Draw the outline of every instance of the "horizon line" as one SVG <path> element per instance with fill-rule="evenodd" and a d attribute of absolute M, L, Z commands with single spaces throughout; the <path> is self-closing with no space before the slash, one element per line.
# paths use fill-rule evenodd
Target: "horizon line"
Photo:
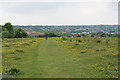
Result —
<path fill-rule="evenodd" d="M 32 25 L 30 26 L 40 25 L 44 26 L 49 25 L 53 25 L 57 26 L 64 25 L 120 25 L 118 24 L 11 24 L 14 25 L 19 25 L 23 26 Z"/>

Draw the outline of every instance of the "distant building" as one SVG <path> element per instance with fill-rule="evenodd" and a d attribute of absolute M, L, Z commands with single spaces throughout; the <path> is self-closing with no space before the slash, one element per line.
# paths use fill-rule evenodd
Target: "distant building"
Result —
<path fill-rule="evenodd" d="M 96 34 L 96 35 L 93 36 L 95 37 L 101 37 L 101 35 L 100 34 Z"/>
<path fill-rule="evenodd" d="M 72 33 L 70 34 L 75 35 L 77 33 Z"/>
<path fill-rule="evenodd" d="M 69 37 L 73 37 L 70 35 L 66 36 Z"/>
<path fill-rule="evenodd" d="M 63 33 L 67 33 L 65 32 L 60 32 Z"/>
<path fill-rule="evenodd" d="M 36 36 L 40 35 L 44 35 L 46 33 L 42 33 L 33 31 L 31 31 L 26 32 L 30 35 L 36 35 Z"/>

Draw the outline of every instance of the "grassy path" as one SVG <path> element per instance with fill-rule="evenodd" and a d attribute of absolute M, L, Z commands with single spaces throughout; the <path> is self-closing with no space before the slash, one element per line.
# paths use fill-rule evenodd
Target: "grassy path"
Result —
<path fill-rule="evenodd" d="M 67 72 L 69 72 L 70 71 L 68 67 L 72 67 L 73 64 L 71 64 L 72 60 L 68 54 L 66 54 L 66 52 L 54 42 L 55 41 L 51 39 L 47 41 L 42 41 L 37 47 L 38 50 L 37 51 L 33 56 L 33 61 L 32 61 L 34 66 L 33 67 L 34 70 L 31 76 L 32 77 L 46 77 L 44 78 L 49 77 L 47 78 L 54 77 L 70 77 Z"/>
<path fill-rule="evenodd" d="M 74 61 L 74 59 L 71 54 L 70 54 L 64 49 L 56 43 L 54 39 L 50 39 L 47 41 L 44 40 L 39 43 L 36 44 L 39 44 L 35 48 L 29 55 L 27 54 L 26 56 L 25 67 L 24 67 L 20 69 L 24 69 L 25 73 L 25 74 L 20 77 L 24 76 L 30 78 L 88 78 L 92 77 L 92 78 L 96 77 L 100 77 L 101 75 L 104 76 L 104 75 L 100 73 L 99 75 L 96 71 L 94 71 L 89 68 L 89 64 L 95 63 L 94 62 L 96 58 L 95 56 L 95 58 L 93 57 L 94 58 L 87 56 L 89 57 L 84 56 L 80 58 L 80 61 Z"/>

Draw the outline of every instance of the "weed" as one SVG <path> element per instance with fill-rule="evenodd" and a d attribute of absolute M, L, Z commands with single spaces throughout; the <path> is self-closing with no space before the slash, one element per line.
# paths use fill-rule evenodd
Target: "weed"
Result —
<path fill-rule="evenodd" d="M 20 71 L 20 70 L 15 68 L 11 68 L 8 72 L 9 75 L 15 75 L 19 73 Z"/>
<path fill-rule="evenodd" d="M 82 51 L 80 52 L 81 54 L 86 53 L 86 51 Z"/>
<path fill-rule="evenodd" d="M 78 42 L 83 42 L 80 40 L 78 40 Z"/>
<path fill-rule="evenodd" d="M 20 49 L 16 49 L 16 52 L 22 52 L 23 54 L 24 51 Z"/>
<path fill-rule="evenodd" d="M 97 43 L 101 43 L 101 40 L 97 40 Z"/>
<path fill-rule="evenodd" d="M 71 38 L 70 41 L 71 42 L 72 42 Z"/>
<path fill-rule="evenodd" d="M 62 40 L 67 40 L 67 38 L 63 37 Z"/>

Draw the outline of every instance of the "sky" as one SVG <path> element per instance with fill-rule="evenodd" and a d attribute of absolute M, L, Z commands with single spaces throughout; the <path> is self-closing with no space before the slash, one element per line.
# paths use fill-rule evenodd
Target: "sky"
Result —
<path fill-rule="evenodd" d="M 6 22 L 10 22 L 14 25 L 90 25 L 107 24 L 118 24 L 118 1 L 120 0 L 28 0 L 0 0 L 0 24 L 5 24 Z"/>

